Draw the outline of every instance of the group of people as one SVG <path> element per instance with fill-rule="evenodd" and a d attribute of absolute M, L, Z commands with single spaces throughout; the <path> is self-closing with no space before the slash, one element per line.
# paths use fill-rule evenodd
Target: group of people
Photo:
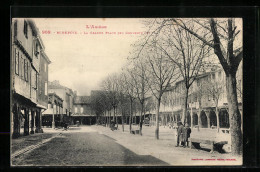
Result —
<path fill-rule="evenodd" d="M 177 132 L 177 143 L 176 147 L 177 147 L 181 146 L 179 144 L 185 148 L 186 146 L 189 147 L 189 143 L 188 139 L 190 138 L 191 130 L 191 129 L 187 123 L 184 128 L 184 125 L 182 124 L 183 123 L 179 121 L 177 124 L 178 125 Z"/>

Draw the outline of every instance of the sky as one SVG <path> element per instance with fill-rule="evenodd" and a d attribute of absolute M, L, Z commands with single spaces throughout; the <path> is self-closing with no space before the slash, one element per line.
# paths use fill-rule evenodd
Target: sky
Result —
<path fill-rule="evenodd" d="M 42 18 L 33 19 L 38 28 L 45 47 L 45 51 L 51 61 L 49 68 L 49 81 L 59 80 L 60 84 L 68 87 L 76 91 L 78 95 L 89 95 L 91 90 L 99 89 L 100 82 L 108 75 L 120 71 L 122 67 L 126 64 L 129 53 L 132 50 L 131 45 L 142 35 L 138 34 L 129 34 L 129 32 L 142 32 L 146 30 L 141 22 L 141 19 L 104 19 L 100 18 L 94 19 L 80 19 Z M 73 34 L 66 34 L 63 32 L 70 32 Z M 100 27 L 102 28 L 91 28 L 94 26 Z M 98 32 L 103 32 L 103 34 L 95 34 Z M 124 34 L 119 34 L 118 32 L 122 32 Z"/>
<path fill-rule="evenodd" d="M 147 30 L 142 23 L 143 19 L 125 18 L 55 18 L 34 18 L 35 23 L 38 28 L 45 47 L 45 51 L 51 61 L 49 68 L 49 81 L 58 80 L 63 85 L 70 88 L 78 93 L 78 95 L 89 95 L 91 90 L 95 90 L 100 89 L 99 85 L 104 78 L 110 74 L 119 72 L 126 64 L 128 55 L 132 50 L 131 44 L 135 43 L 139 39 L 143 36 L 140 32 L 144 33 Z M 235 19 L 240 31 L 242 29 L 242 19 Z M 133 32 L 138 32 L 138 34 L 128 34 Z M 63 32 L 71 32 L 66 34 Z M 240 36 L 238 39 L 242 39 Z"/>

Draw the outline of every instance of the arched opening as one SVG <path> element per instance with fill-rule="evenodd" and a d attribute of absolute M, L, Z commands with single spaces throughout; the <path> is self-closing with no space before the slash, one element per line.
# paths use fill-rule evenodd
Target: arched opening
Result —
<path fill-rule="evenodd" d="M 186 122 L 190 127 L 191 125 L 191 116 L 189 112 L 187 112 L 187 117 Z"/>
<path fill-rule="evenodd" d="M 229 120 L 229 115 L 226 109 L 221 109 L 219 112 L 219 122 L 220 128 L 229 128 L 230 127 Z"/>
<path fill-rule="evenodd" d="M 209 118 L 210 116 L 210 127 L 213 126 L 217 126 L 217 119 L 216 115 L 214 111 L 210 111 Z"/>
<path fill-rule="evenodd" d="M 25 131 L 25 121 L 26 123 L 25 118 L 25 110 L 21 108 L 20 110 L 19 108 L 18 115 L 20 116 L 19 120 L 20 120 L 19 124 L 20 122 L 20 134 L 23 135 Z"/>
<path fill-rule="evenodd" d="M 181 121 L 180 114 L 177 114 L 177 122 L 180 121 Z"/>
<path fill-rule="evenodd" d="M 198 125 L 198 115 L 195 113 L 193 113 L 193 125 Z"/>
<path fill-rule="evenodd" d="M 207 117 L 204 111 L 201 111 L 201 116 L 200 114 L 201 118 L 201 122 L 202 128 L 207 128 L 208 127 L 207 124 Z"/>

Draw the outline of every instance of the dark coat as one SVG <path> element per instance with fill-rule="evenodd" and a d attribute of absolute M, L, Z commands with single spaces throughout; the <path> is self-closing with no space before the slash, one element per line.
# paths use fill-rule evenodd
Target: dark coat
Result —
<path fill-rule="evenodd" d="M 185 128 L 184 137 L 186 140 L 190 137 L 191 132 L 191 128 L 189 127 L 185 127 L 184 130 Z"/>
<path fill-rule="evenodd" d="M 180 125 L 177 129 L 177 135 L 178 139 L 180 142 L 184 142 L 185 140 L 184 133 L 185 135 L 185 129 L 183 125 Z"/>

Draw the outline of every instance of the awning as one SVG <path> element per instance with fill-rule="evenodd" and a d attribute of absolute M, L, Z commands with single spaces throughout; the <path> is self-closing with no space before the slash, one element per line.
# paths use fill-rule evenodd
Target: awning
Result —
<path fill-rule="evenodd" d="M 49 109 L 48 109 L 41 114 L 45 115 L 49 114 L 47 115 L 52 114 L 53 114 L 53 109 L 51 108 Z"/>
<path fill-rule="evenodd" d="M 48 106 L 42 106 L 44 105 L 37 104 L 36 107 L 38 107 L 42 109 L 45 109 L 46 111 L 47 107 Z"/>

